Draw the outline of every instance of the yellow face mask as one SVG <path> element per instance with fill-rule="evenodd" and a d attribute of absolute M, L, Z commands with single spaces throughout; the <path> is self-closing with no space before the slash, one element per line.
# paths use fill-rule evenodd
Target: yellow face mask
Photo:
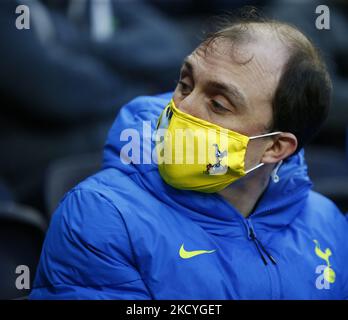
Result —
<path fill-rule="evenodd" d="M 211 193 L 218 192 L 253 170 L 263 165 L 262 162 L 250 170 L 245 171 L 245 156 L 249 140 L 278 134 L 281 132 L 275 132 L 257 136 L 249 137 L 221 127 L 190 115 L 179 110 L 175 105 L 172 99 L 160 116 L 157 123 L 156 140 L 156 150 L 159 172 L 164 181 L 175 188 Z"/>

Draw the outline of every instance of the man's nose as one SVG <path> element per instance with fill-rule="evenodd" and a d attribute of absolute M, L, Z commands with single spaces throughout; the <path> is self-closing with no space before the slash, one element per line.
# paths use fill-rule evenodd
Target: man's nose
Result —
<path fill-rule="evenodd" d="M 188 96 L 186 97 L 178 103 L 177 108 L 183 112 L 184 112 L 198 118 L 201 118 L 200 111 L 200 104 L 199 99 L 192 97 Z"/>

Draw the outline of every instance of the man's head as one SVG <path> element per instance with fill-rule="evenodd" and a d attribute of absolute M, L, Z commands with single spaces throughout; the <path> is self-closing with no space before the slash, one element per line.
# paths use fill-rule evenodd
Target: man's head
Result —
<path fill-rule="evenodd" d="M 245 165 L 247 169 L 261 162 L 272 164 L 286 158 L 301 148 L 317 133 L 327 116 L 330 102 L 331 84 L 325 66 L 313 45 L 298 29 L 284 23 L 259 19 L 253 16 L 228 23 L 216 32 L 209 35 L 193 53 L 186 58 L 181 71 L 179 82 L 173 97 L 177 107 L 185 112 L 228 129 L 250 136 L 276 131 L 284 132 L 276 136 L 252 140 L 248 148 Z"/>

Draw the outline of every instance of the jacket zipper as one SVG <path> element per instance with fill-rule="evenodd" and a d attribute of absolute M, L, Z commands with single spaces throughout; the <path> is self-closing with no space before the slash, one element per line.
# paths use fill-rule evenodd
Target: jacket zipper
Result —
<path fill-rule="evenodd" d="M 246 223 L 248 231 L 248 236 L 249 240 L 252 240 L 255 245 L 258 252 L 265 266 L 266 266 L 266 270 L 268 274 L 270 282 L 271 294 L 272 299 L 280 299 L 279 274 L 278 276 L 277 271 L 277 267 L 276 267 L 277 263 L 275 259 L 266 249 L 263 245 L 262 243 L 257 237 L 252 224 L 250 218 L 246 218 L 248 219 L 244 219 Z M 268 262 L 265 256 L 266 255 L 271 262 L 275 267 L 276 268 L 271 267 L 268 267 Z"/>
<path fill-rule="evenodd" d="M 266 255 L 271 262 L 275 265 L 277 264 L 275 259 L 274 258 L 265 248 L 262 244 L 260 240 L 257 238 L 254 230 L 250 220 L 248 219 L 246 219 L 247 226 L 248 230 L 248 238 L 252 240 L 255 245 L 258 252 L 263 262 L 267 267 L 268 263 L 267 260 L 264 255 L 265 253 Z"/>

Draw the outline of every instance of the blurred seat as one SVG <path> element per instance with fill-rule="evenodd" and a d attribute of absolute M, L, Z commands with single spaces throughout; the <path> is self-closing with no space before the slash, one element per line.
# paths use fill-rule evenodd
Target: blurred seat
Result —
<path fill-rule="evenodd" d="M 98 153 L 91 153 L 71 156 L 57 160 L 50 165 L 47 171 L 44 194 L 45 192 L 45 200 L 47 211 L 50 218 L 65 193 L 87 177 L 97 172 L 101 168 L 102 158 L 102 152 Z"/>
<path fill-rule="evenodd" d="M 14 199 L 13 195 L 11 191 L 5 183 L 0 179 L 0 201 L 14 201 Z"/>
<path fill-rule="evenodd" d="M 338 207 L 346 214 L 348 211 L 348 158 L 344 151 L 335 148 L 325 147 L 308 147 L 305 151 L 305 155 L 308 166 L 309 174 L 314 184 L 313 189 L 318 192 L 326 196 L 335 202 Z"/>
<path fill-rule="evenodd" d="M 12 202 L 0 202 L 0 299 L 16 299 L 28 296 L 30 291 L 26 289 L 18 290 L 16 286 L 16 280 L 21 274 L 16 274 L 16 268 L 21 265 L 28 266 L 30 273 L 30 289 L 35 276 L 36 269 L 39 259 L 47 225 L 40 213 L 28 207 L 16 204 Z"/>

